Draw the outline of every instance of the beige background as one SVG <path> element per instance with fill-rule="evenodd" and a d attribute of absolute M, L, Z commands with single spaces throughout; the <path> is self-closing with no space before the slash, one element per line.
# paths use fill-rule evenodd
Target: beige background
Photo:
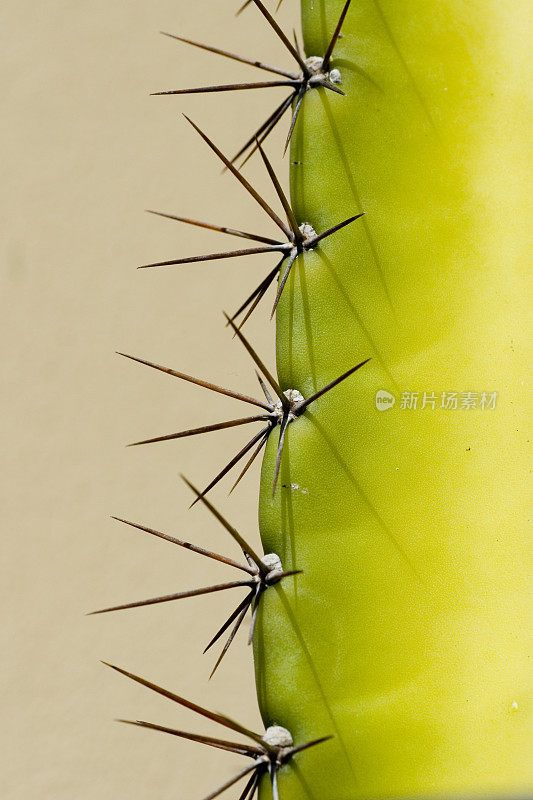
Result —
<path fill-rule="evenodd" d="M 223 328 L 220 310 L 234 308 L 270 266 L 270 258 L 136 272 L 136 264 L 232 246 L 237 240 L 144 215 L 149 207 L 270 233 L 274 229 L 230 176 L 221 176 L 217 161 L 178 114 L 188 113 L 231 152 L 284 90 L 197 98 L 149 98 L 149 91 L 220 81 L 260 79 L 260 72 L 159 37 L 159 29 L 187 35 L 286 66 L 291 62 L 253 9 L 235 20 L 236 0 L 103 2 L 4 0 L 0 14 L 2 74 L 2 432 L 3 436 L 2 639 L 2 797 L 6 799 L 202 798 L 241 762 L 234 757 L 159 734 L 118 726 L 113 717 L 142 718 L 198 731 L 215 731 L 202 721 L 99 665 L 100 657 L 112 661 L 253 725 L 258 725 L 250 652 L 242 635 L 212 683 L 207 682 L 214 655 L 201 656 L 203 646 L 240 595 L 193 600 L 99 617 L 83 617 L 84 610 L 232 578 L 234 572 L 109 520 L 115 513 L 237 556 L 223 531 L 202 508 L 185 511 L 191 496 L 177 478 L 180 470 L 201 484 L 242 444 L 245 433 L 228 431 L 188 441 L 125 450 L 125 442 L 242 414 L 242 405 L 117 358 L 112 351 L 120 349 L 254 393 L 255 379 L 247 355 Z M 212 496 L 245 535 L 256 537 L 257 470 L 227 499 L 228 482 Z M 249 325 L 249 335 L 273 363 L 273 330 L 261 313 Z M 271 195 L 262 172 L 255 163 L 248 173 Z M 289 26 L 297 6 L 287 2 L 279 18 Z"/>

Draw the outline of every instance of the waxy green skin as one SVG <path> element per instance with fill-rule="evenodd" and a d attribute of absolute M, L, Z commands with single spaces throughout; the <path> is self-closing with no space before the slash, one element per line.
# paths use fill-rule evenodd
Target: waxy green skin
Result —
<path fill-rule="evenodd" d="M 521 1 L 356 0 L 351 7 L 331 66 L 341 69 L 344 98 L 321 89 L 307 93 L 291 148 L 291 194 L 297 220 L 310 222 L 318 232 L 361 210 L 367 215 L 297 261 L 277 312 L 277 369 L 283 389 L 297 388 L 306 396 L 370 355 L 372 361 L 321 399 L 289 427 L 278 489 L 271 500 L 276 441 L 271 436 L 262 470 L 259 522 L 265 551 L 279 553 L 285 569 L 301 568 L 304 574 L 281 582 L 263 598 L 254 644 L 259 702 L 266 725 L 276 722 L 290 729 L 297 743 L 330 733 L 336 738 L 302 754 L 280 773 L 281 800 L 347 800 L 413 797 L 520 797 L 531 787 L 531 764 L 527 749 L 525 513 L 524 357 L 520 346 L 526 326 L 523 279 L 528 229 L 522 216 L 527 197 L 521 158 L 526 149 L 523 121 L 527 79 L 518 68 L 524 49 Z M 341 10 L 341 1 L 304 0 L 302 7 L 306 55 L 321 54 Z M 499 392 L 496 409 L 439 409 L 441 391 Z M 436 393 L 437 408 L 401 409 L 401 391 Z M 380 388 L 397 396 L 393 409 L 378 412 L 373 398 Z M 260 797 L 271 797 L 264 780 Z"/>

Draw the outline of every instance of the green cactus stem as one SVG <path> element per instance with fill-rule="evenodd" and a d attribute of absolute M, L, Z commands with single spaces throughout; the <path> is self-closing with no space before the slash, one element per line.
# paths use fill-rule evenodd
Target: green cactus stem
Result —
<path fill-rule="evenodd" d="M 324 230 L 350 215 L 365 212 L 361 221 L 296 258 L 277 309 L 277 364 L 280 383 L 309 396 L 351 364 L 372 357 L 367 365 L 287 429 L 279 482 L 271 499 L 277 434 L 268 441 L 262 475 L 259 517 L 264 550 L 279 554 L 285 568 L 304 571 L 269 590 L 259 611 L 254 644 L 258 694 L 265 725 L 277 723 L 290 729 L 296 743 L 331 734 L 335 738 L 297 758 L 279 772 L 281 800 L 371 800 L 375 798 L 522 797 L 531 786 L 526 729 L 524 498 L 524 360 L 519 344 L 527 324 L 523 268 L 527 236 L 522 209 L 527 206 L 523 164 L 526 76 L 518 69 L 525 45 L 520 3 L 423 0 L 361 0 L 351 5 L 330 63 L 345 97 L 320 89 L 305 95 L 290 147 L 291 202 L 298 223 Z M 303 28 L 306 57 L 323 53 L 344 4 L 339 0 L 302 0 Z M 260 786 L 260 798 L 270 798 L 267 780 Z"/>

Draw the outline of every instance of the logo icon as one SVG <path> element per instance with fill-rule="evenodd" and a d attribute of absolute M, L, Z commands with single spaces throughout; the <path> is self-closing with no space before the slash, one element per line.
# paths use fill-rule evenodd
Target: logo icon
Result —
<path fill-rule="evenodd" d="M 396 399 L 394 395 L 385 390 L 377 390 L 375 397 L 375 404 L 378 411 L 384 411 L 388 410 L 394 406 Z"/>

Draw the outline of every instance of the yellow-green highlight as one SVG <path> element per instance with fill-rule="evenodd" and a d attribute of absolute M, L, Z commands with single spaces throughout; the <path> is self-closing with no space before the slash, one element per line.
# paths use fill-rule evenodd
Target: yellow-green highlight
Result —
<path fill-rule="evenodd" d="M 528 237 L 524 211 L 528 204 L 524 165 L 526 99 L 524 3 L 417 0 L 353 0 L 332 64 L 341 70 L 344 98 L 321 89 L 307 93 L 290 152 L 292 201 L 298 220 L 310 222 L 318 232 L 363 209 L 366 216 L 298 259 L 276 314 L 278 373 L 282 386 L 308 395 L 369 355 L 373 361 L 315 403 L 307 413 L 289 426 L 280 480 L 273 502 L 271 492 L 276 442 L 270 440 L 263 467 L 259 516 L 264 548 L 279 553 L 286 569 L 300 568 L 304 574 L 281 583 L 263 599 L 254 646 L 260 706 L 266 723 L 278 722 L 290 729 L 298 743 L 329 733 L 336 738 L 299 756 L 279 774 L 281 800 L 372 800 L 376 798 L 515 798 L 527 795 L 532 771 L 528 747 L 525 481 L 525 278 Z M 320 55 L 341 11 L 341 0 L 305 0 L 302 7 L 306 55 Z M 394 406 L 382 412 L 375 407 L 378 389 L 396 397 Z M 458 409 L 441 408 L 442 392 L 458 392 Z M 418 409 L 402 407 L 402 393 L 418 393 Z M 497 392 L 496 408 L 480 408 L 483 393 Z M 465 392 L 476 393 L 477 408 L 461 408 Z M 261 800 L 271 797 L 266 780 L 261 788 Z"/>

